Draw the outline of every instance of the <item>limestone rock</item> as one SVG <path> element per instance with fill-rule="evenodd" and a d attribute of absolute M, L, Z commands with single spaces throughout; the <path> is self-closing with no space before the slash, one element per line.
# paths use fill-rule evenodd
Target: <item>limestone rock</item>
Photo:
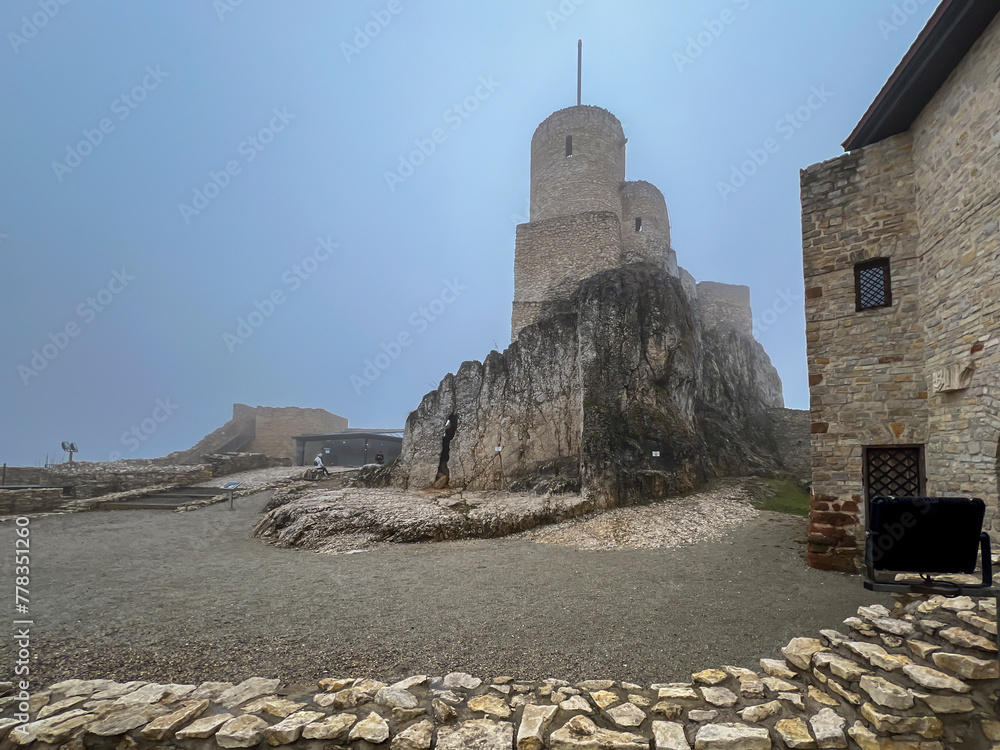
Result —
<path fill-rule="evenodd" d="M 620 698 L 614 693 L 607 690 L 598 690 L 589 694 L 599 708 L 604 709 L 620 701 Z"/>
<path fill-rule="evenodd" d="M 415 708 L 419 703 L 416 697 L 405 689 L 393 687 L 383 687 L 375 694 L 375 702 L 380 705 L 387 706 L 391 708 Z"/>
<path fill-rule="evenodd" d="M 952 671 L 967 679 L 973 680 L 992 679 L 1000 678 L 1000 662 L 996 659 L 990 659 L 984 660 L 969 656 L 942 652 L 933 654 L 932 659 L 935 665 Z"/>
<path fill-rule="evenodd" d="M 870 673 L 869 669 L 862 667 L 849 659 L 835 654 L 823 652 L 814 655 L 813 660 L 817 666 L 827 668 L 835 675 L 845 680 L 852 681 L 859 679 L 864 674 Z"/>
<path fill-rule="evenodd" d="M 427 675 L 415 675 L 397 682 L 387 687 L 399 690 L 409 690 L 414 687 L 425 684 L 429 679 Z M 497 678 L 498 682 L 501 678 Z"/>
<path fill-rule="evenodd" d="M 156 718 L 140 731 L 144 739 L 156 741 L 170 737 L 179 729 L 203 714 L 210 704 L 208 699 L 185 702 L 182 707 L 168 714 Z"/>
<path fill-rule="evenodd" d="M 452 689 L 458 687 L 470 690 L 473 690 L 482 684 L 482 680 L 466 673 L 458 672 L 452 672 L 445 676 L 443 682 L 443 686 L 447 689 Z"/>
<path fill-rule="evenodd" d="M 809 721 L 817 746 L 820 750 L 844 748 L 849 747 L 844 732 L 846 720 L 830 708 L 825 708 L 812 717 Z"/>
<path fill-rule="evenodd" d="M 40 708 L 37 713 L 36 719 L 44 719 L 63 712 L 80 705 L 88 700 L 88 696 L 84 695 L 77 695 L 54 703 L 50 703 Z"/>
<path fill-rule="evenodd" d="M 279 679 L 268 679 L 257 677 L 253 677 L 225 691 L 219 696 L 218 701 L 224 708 L 233 708 L 254 698 L 273 693 L 281 683 Z"/>
<path fill-rule="evenodd" d="M 314 702 L 322 706 L 327 706 L 331 705 L 337 709 L 342 709 L 355 708 L 373 702 L 374 700 L 375 691 L 367 691 L 357 686 L 353 686 L 332 694 L 317 694 L 314 698 Z"/>
<path fill-rule="evenodd" d="M 917 656 L 923 659 L 927 659 L 932 652 L 939 650 L 940 646 L 922 641 L 918 640 L 909 640 L 907 643 L 907 647 Z"/>
<path fill-rule="evenodd" d="M 847 689 L 835 680 L 831 678 L 828 682 L 826 686 L 829 691 L 843 698 L 853 705 L 858 706 L 863 702 L 863 698 L 858 694 Z"/>
<path fill-rule="evenodd" d="M 695 709 L 688 712 L 688 720 L 698 723 L 714 721 L 719 715 L 719 711 L 715 710 L 703 710 Z"/>
<path fill-rule="evenodd" d="M 693 687 L 685 684 L 676 684 L 660 687 L 658 690 L 658 698 L 662 700 L 664 699 L 681 700 L 700 700 L 700 697 Z"/>
<path fill-rule="evenodd" d="M 433 690 L 433 695 L 437 698 L 445 702 L 455 705 L 459 704 L 463 701 L 462 697 L 450 690 Z M 542 694 L 548 694 L 543 692 Z"/>
<path fill-rule="evenodd" d="M 511 715 L 511 711 L 505 700 L 499 696 L 487 694 L 473 698 L 468 701 L 468 706 L 470 710 L 487 714 L 499 718 L 506 718 Z"/>
<path fill-rule="evenodd" d="M 869 661 L 873 665 L 887 671 L 894 671 L 908 665 L 912 664 L 912 660 L 904 655 L 890 654 L 881 646 L 865 642 L 850 641 L 843 644 L 847 649 Z"/>
<path fill-rule="evenodd" d="M 89 696 L 96 692 L 104 690 L 115 683 L 111 680 L 104 679 L 88 680 L 70 679 L 53 684 L 50 689 L 53 693 L 60 694 L 63 698 L 67 698 L 77 696 Z"/>
<path fill-rule="evenodd" d="M 577 688 L 590 692 L 591 691 L 605 691 L 609 690 L 615 686 L 615 681 L 611 680 L 588 680 L 576 684 Z"/>
<path fill-rule="evenodd" d="M 925 688 L 939 690 L 948 690 L 959 693 L 965 693 L 971 691 L 971 686 L 959 680 L 934 669 L 915 665 L 904 666 L 903 672 L 915 682 Z"/>
<path fill-rule="evenodd" d="M 301 735 L 303 739 L 337 740 L 344 736 L 349 728 L 354 725 L 357 719 L 352 714 L 342 713 L 331 716 L 324 720 L 308 724 L 304 727 Z"/>
<path fill-rule="evenodd" d="M 895 619 L 890 617 L 883 617 L 872 620 L 872 624 L 878 629 L 896 636 L 900 636 L 904 637 L 914 634 L 915 628 L 913 624 L 904 620 Z"/>
<path fill-rule="evenodd" d="M 772 744 L 768 730 L 764 728 L 751 727 L 740 724 L 728 723 L 726 724 L 708 724 L 699 728 L 695 740 L 695 750 L 771 750 Z"/>
<path fill-rule="evenodd" d="M 470 750 L 474 748 L 478 750 L 509 750 L 513 745 L 514 732 L 512 723 L 506 722 L 495 722 L 484 719 L 465 721 L 458 725 L 441 727 L 438 731 L 437 750 Z"/>
<path fill-rule="evenodd" d="M 767 689 L 773 692 L 789 692 L 794 691 L 798 688 L 793 684 L 784 680 L 779 677 L 766 677 L 761 680 Z"/>
<path fill-rule="evenodd" d="M 571 697 L 559 703 L 559 707 L 563 710 L 568 712 L 577 711 L 581 711 L 588 714 L 593 712 L 590 705 L 582 696 L 571 696 Z"/>
<path fill-rule="evenodd" d="M 1000 721 L 986 720 L 982 722 L 982 729 L 987 738 L 992 741 L 1000 741 Z"/>
<path fill-rule="evenodd" d="M 809 686 L 807 693 L 809 698 L 823 705 L 830 706 L 839 706 L 838 701 L 830 696 L 829 694 L 813 686 Z"/>
<path fill-rule="evenodd" d="M 734 706 L 739 699 L 737 695 L 728 689 L 720 687 L 706 687 L 701 689 L 705 700 L 715 706 L 724 707 Z"/>
<path fill-rule="evenodd" d="M 983 636 L 974 634 L 962 628 L 954 627 L 939 631 L 938 635 L 944 638 L 953 644 L 964 648 L 980 650 L 988 652 L 997 652 L 997 646 L 995 640 L 988 639 Z"/>
<path fill-rule="evenodd" d="M 683 712 L 683 707 L 679 704 L 666 701 L 661 701 L 652 706 L 651 711 L 654 715 L 663 717 L 669 720 L 673 720 L 679 718 Z"/>
<path fill-rule="evenodd" d="M 740 678 L 740 694 L 745 698 L 752 699 L 763 698 L 765 694 L 765 685 L 762 680 L 755 676 L 751 677 L 744 676 Z"/>
<path fill-rule="evenodd" d="M 203 682 L 188 696 L 188 700 L 199 700 L 206 699 L 218 701 L 219 697 L 228 690 L 234 687 L 232 683 L 226 682 Z"/>
<path fill-rule="evenodd" d="M 879 712 L 871 703 L 865 703 L 861 709 L 861 713 L 865 720 L 874 726 L 876 731 L 889 734 L 918 734 L 928 739 L 933 739 L 939 737 L 943 734 L 943 724 L 937 717 L 929 716 L 909 716 L 905 717 Z"/>
<path fill-rule="evenodd" d="M 233 714 L 225 713 L 207 716 L 197 719 L 189 725 L 175 732 L 175 736 L 179 739 L 207 738 L 215 734 L 218 729 L 228 721 L 234 718 Z"/>
<path fill-rule="evenodd" d="M 782 660 L 766 659 L 760 659 L 761 669 L 769 676 L 787 680 L 796 678 L 797 673 L 788 667 L 786 662 Z"/>
<path fill-rule="evenodd" d="M 223 748 L 243 748 L 256 746 L 264 736 L 264 732 L 269 726 L 266 721 L 257 716 L 250 714 L 245 714 L 229 720 L 219 728 L 215 735 L 216 742 Z"/>
<path fill-rule="evenodd" d="M 960 597 L 946 598 L 940 604 L 941 608 L 956 612 L 967 610 L 973 610 L 977 607 L 975 602 L 971 597 L 965 596 Z"/>
<path fill-rule="evenodd" d="M 341 678 L 325 678 L 320 680 L 318 684 L 321 689 L 328 692 L 337 692 L 352 685 L 356 680 L 352 678 L 343 679 Z"/>
<path fill-rule="evenodd" d="M 860 680 L 860 688 L 869 695 L 874 702 L 882 706 L 897 709 L 910 709 L 914 703 L 914 696 L 909 690 L 880 677 L 869 675 L 863 675 Z"/>
<path fill-rule="evenodd" d="M 103 719 L 88 725 L 87 731 L 92 734 L 100 736 L 114 736 L 119 735 L 141 726 L 168 712 L 168 708 L 164 706 L 141 704 L 124 708 L 109 715 Z"/>
<path fill-rule="evenodd" d="M 549 750 L 649 750 L 649 741 L 640 735 L 624 732 L 616 732 L 600 728 L 585 716 L 576 716 L 551 734 L 549 741 Z M 437 749 L 442 750 L 440 742 Z"/>
<path fill-rule="evenodd" d="M 958 618 L 967 624 L 994 636 L 997 636 L 997 624 L 995 620 L 991 620 L 978 615 L 971 611 L 962 611 L 957 613 Z"/>
<path fill-rule="evenodd" d="M 975 705 L 972 700 L 966 697 L 956 696 L 945 696 L 932 694 L 916 693 L 916 696 L 930 708 L 933 713 L 937 715 L 947 714 L 968 713 L 975 710 Z"/>
<path fill-rule="evenodd" d="M 787 747 L 793 750 L 814 750 L 817 746 L 805 722 L 798 718 L 780 720 L 775 725 L 775 730 Z"/>
<path fill-rule="evenodd" d="M 775 700 L 769 702 L 748 707 L 739 712 L 740 717 L 744 722 L 759 723 L 781 712 L 782 707 L 779 701 Z"/>
<path fill-rule="evenodd" d="M 267 728 L 264 734 L 269 745 L 278 746 L 295 742 L 300 738 L 306 725 L 325 718 L 325 714 L 313 711 L 300 711 L 289 715 L 280 722 Z"/>
<path fill-rule="evenodd" d="M 628 728 L 632 728 L 640 726 L 647 716 L 641 709 L 630 702 L 611 708 L 606 711 L 607 714 L 618 727 Z"/>
<path fill-rule="evenodd" d="M 425 719 L 407 728 L 394 737 L 390 746 L 392 750 L 430 750 L 433 739 L 434 725 L 430 720 Z"/>
<path fill-rule="evenodd" d="M 729 675 L 724 671 L 717 669 L 707 669 L 691 675 L 693 682 L 709 685 L 715 685 L 728 679 Z"/>
<path fill-rule="evenodd" d="M 647 708 L 653 704 L 653 700 L 646 696 L 632 693 L 628 693 L 628 701 L 642 708 Z"/>
<path fill-rule="evenodd" d="M 306 704 L 294 702 L 274 695 L 255 699 L 241 706 L 239 709 L 245 713 L 252 713 L 265 712 L 272 716 L 283 718 L 304 708 Z"/>
<path fill-rule="evenodd" d="M 388 723 L 377 713 L 371 712 L 366 718 L 355 724 L 348 735 L 348 739 L 351 741 L 362 739 L 373 744 L 379 744 L 386 741 L 389 737 L 390 733 Z"/>
<path fill-rule="evenodd" d="M 517 734 L 517 750 L 542 750 L 544 746 L 544 737 L 557 711 L 557 707 L 552 705 L 547 706 L 531 705 L 526 705 L 523 712 Z"/>
<path fill-rule="evenodd" d="M 820 634 L 829 641 L 832 646 L 836 647 L 851 640 L 851 637 L 845 635 L 836 630 L 830 629 L 820 630 Z"/>
<path fill-rule="evenodd" d="M 653 721 L 652 726 L 653 738 L 654 742 L 653 747 L 654 750 L 691 750 L 691 747 L 686 738 L 683 725 L 677 723 L 660 721 Z"/>
<path fill-rule="evenodd" d="M 804 710 L 805 706 L 802 695 L 796 692 L 782 692 L 778 694 L 778 699 L 784 701 L 788 702 L 800 710 Z"/>
<path fill-rule="evenodd" d="M 435 717 L 439 722 L 446 723 L 454 721 L 457 717 L 457 712 L 451 705 L 435 697 L 432 701 L 432 710 Z"/>
<path fill-rule="evenodd" d="M 812 658 L 815 653 L 828 650 L 819 640 L 811 638 L 793 638 L 786 647 L 781 649 L 783 654 L 789 662 L 802 669 L 808 669 L 811 665 Z"/>

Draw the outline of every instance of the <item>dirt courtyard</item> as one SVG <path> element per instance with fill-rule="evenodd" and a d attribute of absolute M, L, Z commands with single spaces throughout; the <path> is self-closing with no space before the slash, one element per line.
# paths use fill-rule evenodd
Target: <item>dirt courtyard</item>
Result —
<path fill-rule="evenodd" d="M 775 657 L 790 638 L 837 627 L 861 605 L 887 600 L 862 589 L 860 578 L 808 569 L 802 560 L 805 519 L 763 511 L 716 539 L 678 548 L 590 550 L 513 538 L 385 546 L 358 554 L 328 555 L 271 547 L 249 535 L 270 494 L 265 492 L 238 500 L 234 512 L 225 503 L 186 513 L 140 510 L 55 515 L 31 518 L 32 681 L 36 686 L 68 678 L 142 679 L 163 682 L 236 681 L 256 675 L 296 682 L 331 676 L 373 676 L 387 681 L 413 674 L 443 674 L 457 669 L 486 677 L 587 679 L 606 678 L 647 684 L 687 679 L 692 671 L 727 664 L 755 667 L 760 657 Z M 0 546 L 13 550 L 14 523 L 0 524 Z M 12 640 L 0 641 L 0 660 L 14 664 Z M 12 580 L 13 555 L 3 556 L 4 580 Z"/>

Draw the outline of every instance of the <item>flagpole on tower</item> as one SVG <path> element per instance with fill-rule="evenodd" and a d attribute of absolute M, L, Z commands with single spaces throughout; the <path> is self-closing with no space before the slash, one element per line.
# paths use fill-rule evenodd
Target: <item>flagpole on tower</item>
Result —
<path fill-rule="evenodd" d="M 582 38 L 578 42 L 578 64 L 577 95 L 577 106 L 582 105 Z"/>

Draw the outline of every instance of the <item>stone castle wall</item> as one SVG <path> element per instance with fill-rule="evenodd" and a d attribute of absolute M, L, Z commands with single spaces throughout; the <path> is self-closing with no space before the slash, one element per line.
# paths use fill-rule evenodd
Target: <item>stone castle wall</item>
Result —
<path fill-rule="evenodd" d="M 618 215 L 609 212 L 579 214 L 523 224 L 517 226 L 514 273 L 514 298 L 512 318 L 512 339 L 516 337 L 521 328 L 542 318 L 546 303 L 558 300 L 568 300 L 582 280 L 595 273 L 622 265 L 621 227 Z"/>
<path fill-rule="evenodd" d="M 612 113 L 600 107 L 585 105 L 558 110 L 540 124 L 533 135 L 531 143 L 530 220 L 534 222 L 586 212 L 611 212 L 618 216 L 622 213 L 619 189 L 625 178 L 625 137 L 620 123 Z M 572 137 L 572 156 L 566 156 L 566 137 Z"/>
<path fill-rule="evenodd" d="M 926 494 L 981 496 L 989 505 L 987 524 L 998 538 L 998 442 L 1000 438 L 1000 350 L 996 347 L 1000 320 L 1000 235 L 998 231 L 1000 155 L 995 135 L 1000 129 L 1000 17 L 992 23 L 907 132 L 807 169 L 802 174 L 803 242 L 807 346 L 812 414 L 813 511 L 811 517 L 809 561 L 813 566 L 853 570 L 864 522 L 864 446 L 923 446 Z M 874 258 L 890 259 L 892 307 L 855 311 L 854 263 Z M 973 374 L 966 387 L 940 388 L 965 368 Z"/>
<path fill-rule="evenodd" d="M 810 414 L 808 410 L 780 408 L 770 408 L 769 413 L 772 424 L 772 433 L 777 444 L 779 457 L 786 471 L 802 483 L 810 482 L 812 478 L 812 467 L 810 455 Z"/>
<path fill-rule="evenodd" d="M 734 330 L 746 336 L 752 336 L 752 313 L 750 301 L 750 290 L 748 286 L 725 284 L 717 282 L 705 281 L 697 284 L 697 306 L 704 325 L 710 329 L 718 328 L 728 330 Z"/>
<path fill-rule="evenodd" d="M 0 515 L 11 515 L 52 512 L 58 510 L 62 505 L 64 500 L 62 488 L 42 488 L 13 490 L 0 488 Z"/>
<path fill-rule="evenodd" d="M 998 442 L 1000 438 L 1000 181 L 1000 86 L 1000 17 L 995 19 L 912 127 L 920 238 L 920 282 L 924 328 L 925 375 L 929 385 L 926 466 L 928 491 L 937 494 L 973 495 L 987 500 L 994 532 L 998 532 Z M 968 388 L 952 392 L 937 391 L 935 375 L 949 368 L 975 368 Z"/>
<path fill-rule="evenodd" d="M 314 408 L 282 407 L 278 408 L 258 406 L 256 410 L 255 439 L 241 450 L 250 453 L 261 453 L 278 458 L 295 459 L 295 444 L 292 436 L 304 434 L 321 434 L 347 431 L 348 427 L 348 419 L 321 409 Z"/>
<path fill-rule="evenodd" d="M 663 264 L 672 275 L 677 275 L 676 254 L 670 248 L 670 227 L 665 199 L 660 191 L 653 184 L 643 181 L 630 181 L 623 184 L 621 192 L 622 208 L 622 231 L 623 263 L 643 262 L 651 260 Z"/>
<path fill-rule="evenodd" d="M 914 198 L 912 140 L 907 133 L 804 170 L 802 177 L 802 210 L 807 353 L 810 393 L 813 477 L 809 559 L 811 566 L 853 570 L 864 522 L 863 446 L 926 443 L 927 391 L 923 373 L 923 325 L 918 315 L 917 227 Z M 856 312 L 854 263 L 881 257 L 890 258 L 893 306 Z"/>

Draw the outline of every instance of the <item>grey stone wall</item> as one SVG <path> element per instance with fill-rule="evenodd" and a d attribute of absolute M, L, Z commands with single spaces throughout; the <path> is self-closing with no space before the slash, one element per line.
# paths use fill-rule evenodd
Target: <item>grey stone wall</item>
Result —
<path fill-rule="evenodd" d="M 38 467 L 25 467 L 7 466 L 4 475 L 6 484 L 17 484 L 21 485 L 30 484 L 36 485 L 43 484 L 43 476 L 45 469 Z"/>
<path fill-rule="evenodd" d="M 810 424 L 810 414 L 808 410 L 773 408 L 769 410 L 772 426 L 772 433 L 777 444 L 779 457 L 784 468 L 794 477 L 802 483 L 810 482 L 812 478 Z"/>
<path fill-rule="evenodd" d="M 63 502 L 63 491 L 59 488 L 47 488 L 12 490 L 0 488 L 0 515 L 13 515 L 35 513 L 52 512 L 58 510 Z"/>
<path fill-rule="evenodd" d="M 560 110 L 552 114 L 537 127 L 531 142 L 530 221 L 534 222 L 586 212 L 609 212 L 621 216 L 620 184 L 625 180 L 625 137 L 620 123 L 612 113 L 600 107 L 584 105 Z M 566 156 L 566 137 L 572 137 L 572 156 Z"/>
<path fill-rule="evenodd" d="M 96 497 L 107 494 L 158 485 L 168 485 L 185 486 L 210 480 L 213 476 L 210 467 L 204 464 L 191 466 L 170 466 L 150 465 L 143 461 L 121 461 L 101 463 L 77 462 L 49 468 L 45 484 L 56 484 L 67 487 L 73 487 L 73 497 L 80 499 Z"/>
<path fill-rule="evenodd" d="M 524 224 L 517 226 L 514 274 L 514 295 L 512 319 L 512 339 L 517 337 L 519 331 L 526 325 L 540 319 L 544 303 L 561 300 L 568 300 L 582 280 L 595 273 L 622 265 L 621 225 L 617 214 L 602 212 L 598 213 L 585 213 Z"/>
<path fill-rule="evenodd" d="M 653 184 L 643 181 L 630 181 L 624 183 L 621 190 L 622 210 L 622 227 L 623 263 L 643 262 L 652 260 L 661 264 L 673 275 L 677 275 L 676 255 L 670 248 L 670 227 L 665 200 L 661 192 Z M 635 228 L 637 220 L 641 220 L 640 229 Z"/>
<path fill-rule="evenodd" d="M 1000 153 L 995 135 L 1000 129 L 1000 18 L 994 20 L 914 123 L 910 131 L 805 170 L 802 175 L 803 244 L 809 372 L 812 420 L 813 507 L 808 561 L 815 566 L 852 570 L 864 521 L 863 448 L 874 445 L 922 445 L 928 495 L 973 495 L 987 500 L 991 528 L 997 538 L 1000 359 L 1000 236 L 998 232 Z M 855 310 L 853 264 L 872 258 L 889 258 L 892 283 L 892 307 Z M 956 383 L 962 370 L 972 375 L 968 383 Z"/>
<path fill-rule="evenodd" d="M 703 322 L 707 329 L 715 329 L 734 330 L 746 336 L 752 336 L 752 313 L 750 301 L 750 290 L 748 286 L 726 284 L 709 281 L 705 281 L 697 283 L 697 306 Z"/>

